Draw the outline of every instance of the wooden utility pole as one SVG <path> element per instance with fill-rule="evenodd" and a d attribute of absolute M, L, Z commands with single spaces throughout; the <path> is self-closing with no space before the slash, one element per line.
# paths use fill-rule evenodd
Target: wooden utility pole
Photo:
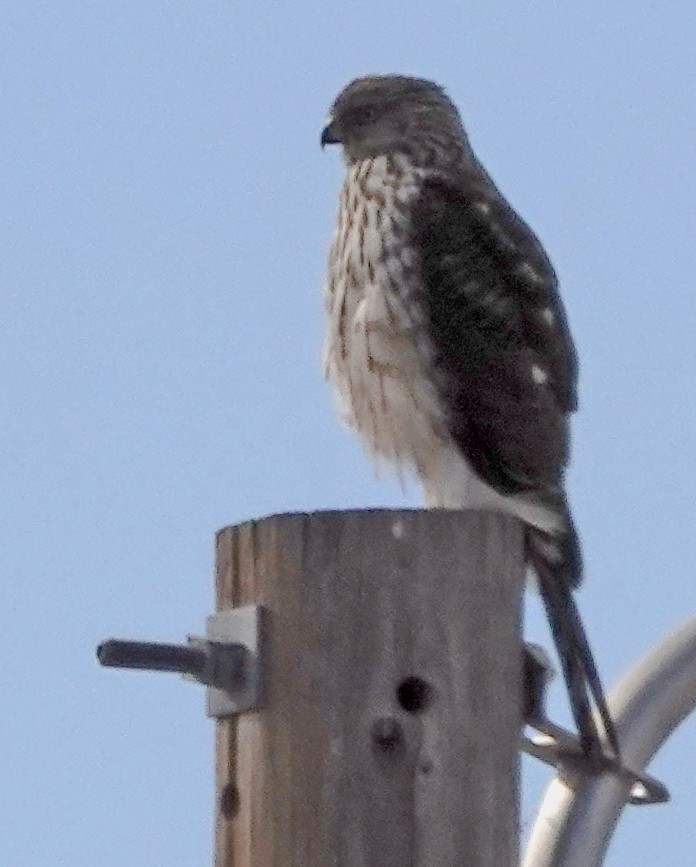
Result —
<path fill-rule="evenodd" d="M 264 709 L 217 723 L 216 867 L 512 867 L 518 863 L 519 744 L 521 720 L 521 600 L 524 574 L 522 531 L 517 521 L 494 513 L 382 510 L 280 515 L 221 530 L 217 546 L 217 610 L 257 603 L 267 608 L 266 693 Z"/>

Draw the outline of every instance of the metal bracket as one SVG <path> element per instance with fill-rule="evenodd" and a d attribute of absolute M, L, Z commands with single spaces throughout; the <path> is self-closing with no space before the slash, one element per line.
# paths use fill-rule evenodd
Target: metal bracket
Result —
<path fill-rule="evenodd" d="M 243 648 L 244 652 L 238 671 L 240 675 L 235 681 L 233 690 L 223 684 L 211 680 L 207 694 L 207 713 L 210 718 L 224 718 L 259 708 L 263 700 L 263 668 L 262 649 L 264 641 L 264 609 L 260 606 L 248 606 L 243 608 L 224 610 L 208 617 L 206 623 L 206 637 L 211 646 L 219 648 L 229 645 Z"/>
<path fill-rule="evenodd" d="M 533 737 L 522 736 L 521 748 L 523 752 L 557 769 L 560 778 L 572 785 L 572 777 L 582 774 L 614 773 L 630 785 L 629 803 L 639 805 L 666 803 L 670 798 L 668 790 L 660 781 L 649 775 L 637 772 L 619 763 L 613 755 L 604 752 L 598 767 L 590 767 L 581 748 L 579 737 L 548 720 L 545 710 L 547 686 L 556 673 L 549 656 L 543 648 L 535 644 L 524 644 L 524 716 L 526 724 L 538 733 Z"/>
<path fill-rule="evenodd" d="M 263 700 L 263 678 L 264 608 L 252 605 L 219 612 L 207 618 L 205 638 L 189 635 L 187 645 L 167 644 L 109 639 L 100 644 L 97 650 L 97 658 L 102 666 L 178 673 L 207 686 L 207 714 L 214 718 L 225 718 L 260 708 Z"/>

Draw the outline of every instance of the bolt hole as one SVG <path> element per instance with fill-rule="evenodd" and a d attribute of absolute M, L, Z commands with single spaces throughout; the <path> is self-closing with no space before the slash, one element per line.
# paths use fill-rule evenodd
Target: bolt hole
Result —
<path fill-rule="evenodd" d="M 240 800 L 238 788 L 234 784 L 229 783 L 222 789 L 219 800 L 219 806 L 220 812 L 225 819 L 230 820 L 237 814 L 240 806 Z"/>
<path fill-rule="evenodd" d="M 417 713 L 421 712 L 430 704 L 432 697 L 432 688 L 426 681 L 418 677 L 409 677 L 400 684 L 397 689 L 397 698 L 400 705 L 404 710 L 410 713 Z"/>
<path fill-rule="evenodd" d="M 371 737 L 376 748 L 380 751 L 386 753 L 397 753 L 402 751 L 405 747 L 404 734 L 402 727 L 397 720 L 392 717 L 383 717 L 376 720 L 373 725 L 371 731 Z"/>

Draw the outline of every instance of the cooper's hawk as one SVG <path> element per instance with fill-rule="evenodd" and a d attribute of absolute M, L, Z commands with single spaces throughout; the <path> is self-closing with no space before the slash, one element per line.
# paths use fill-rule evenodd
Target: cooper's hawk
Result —
<path fill-rule="evenodd" d="M 393 75 L 356 79 L 338 95 L 321 138 L 322 144 L 341 143 L 347 168 L 330 254 L 326 290 L 328 322 L 324 369 L 336 392 L 342 415 L 376 459 L 418 476 L 428 506 L 490 508 L 512 513 L 526 524 L 527 558 L 537 576 L 585 751 L 593 754 L 602 742 L 590 711 L 593 702 L 598 708 L 609 743 L 618 756 L 616 737 L 588 643 L 571 592 L 581 581 L 581 555 L 564 488 L 564 471 L 568 460 L 569 414 L 576 409 L 576 356 L 554 271 L 536 236 L 507 203 L 473 153 L 455 106 L 438 85 L 425 80 Z"/>

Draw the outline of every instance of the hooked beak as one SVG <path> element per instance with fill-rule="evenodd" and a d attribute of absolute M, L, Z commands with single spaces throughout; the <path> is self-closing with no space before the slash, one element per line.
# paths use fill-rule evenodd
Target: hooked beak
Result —
<path fill-rule="evenodd" d="M 328 144 L 337 144 L 342 142 L 336 127 L 336 122 L 330 117 L 327 122 L 322 131 L 320 141 L 322 149 Z"/>

